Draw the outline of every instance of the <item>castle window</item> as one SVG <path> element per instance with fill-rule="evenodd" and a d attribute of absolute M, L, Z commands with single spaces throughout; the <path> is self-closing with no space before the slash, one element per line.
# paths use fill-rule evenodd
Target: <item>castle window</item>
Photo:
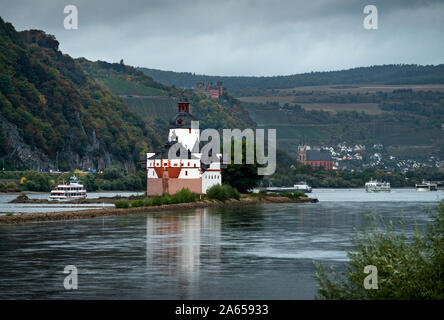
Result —
<path fill-rule="evenodd" d="M 186 172 L 185 170 L 185 176 L 189 175 L 188 174 L 187 170 Z"/>

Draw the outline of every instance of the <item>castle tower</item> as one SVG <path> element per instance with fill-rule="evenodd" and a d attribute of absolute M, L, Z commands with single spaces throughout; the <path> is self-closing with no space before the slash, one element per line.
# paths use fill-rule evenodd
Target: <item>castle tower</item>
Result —
<path fill-rule="evenodd" d="M 305 145 L 302 145 L 298 146 L 298 160 L 303 163 L 305 163 L 305 162 L 307 158 L 306 150 L 306 146 Z"/>
<path fill-rule="evenodd" d="M 199 126 L 199 122 L 192 116 L 189 103 L 187 102 L 182 102 L 178 104 L 178 112 L 170 121 L 170 127 L 168 139 L 169 142 L 178 142 L 182 144 L 189 152 L 198 152 L 199 141 L 200 133 Z"/>
<path fill-rule="evenodd" d="M 219 98 L 223 93 L 223 86 L 222 88 L 223 83 L 222 81 L 218 81 L 217 84 L 218 89 L 219 93 Z"/>

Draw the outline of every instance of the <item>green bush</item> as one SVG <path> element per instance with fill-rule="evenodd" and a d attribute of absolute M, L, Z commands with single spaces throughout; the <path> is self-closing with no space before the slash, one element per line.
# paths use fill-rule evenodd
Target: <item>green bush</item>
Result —
<path fill-rule="evenodd" d="M 39 191 L 48 192 L 51 190 L 51 186 L 50 177 L 48 174 L 36 172 L 37 171 L 28 170 L 24 172 L 24 175 L 27 179 L 24 185 L 25 190 L 35 191 Z"/>
<path fill-rule="evenodd" d="M 235 199 L 239 200 L 240 198 L 240 194 L 237 190 L 237 189 L 227 184 L 223 184 L 222 187 L 225 193 L 229 199 Z"/>
<path fill-rule="evenodd" d="M 0 183 L 0 192 L 7 192 L 7 188 L 5 184 L 1 182 Z"/>
<path fill-rule="evenodd" d="M 13 182 L 9 182 L 6 186 L 7 190 L 10 191 L 15 192 L 20 191 L 20 190 L 19 186 L 15 183 Z"/>
<path fill-rule="evenodd" d="M 172 203 L 182 203 L 195 202 L 196 200 L 196 195 L 186 188 L 183 188 L 182 190 L 176 193 L 171 197 Z"/>
<path fill-rule="evenodd" d="M 317 269 L 316 276 L 319 283 L 318 298 L 325 299 L 408 299 L 420 300 L 444 299 L 444 200 L 438 205 L 438 214 L 432 216 L 432 221 L 428 222 L 428 230 L 422 236 L 417 230 L 412 238 L 406 238 L 404 230 L 404 218 L 400 220 L 401 230 L 395 232 L 393 222 L 387 223 L 381 218 L 385 232 L 377 231 L 377 219 L 372 215 L 364 232 L 356 236 L 354 240 L 355 248 L 348 253 L 350 261 L 346 271 L 338 274 L 331 268 L 332 280 L 321 264 L 315 264 Z M 377 267 L 378 275 L 378 289 L 366 290 L 363 285 L 364 278 L 368 275 L 363 272 L 366 265 L 373 265 Z"/>
<path fill-rule="evenodd" d="M 145 198 L 143 201 L 143 206 L 147 207 L 148 206 L 152 206 L 152 201 L 151 199 L 153 198 Z"/>
<path fill-rule="evenodd" d="M 235 199 L 239 200 L 240 198 L 240 193 L 234 188 L 227 184 L 221 185 L 217 184 L 207 190 L 207 195 L 206 193 L 207 198 L 211 199 L 215 199 L 221 201 L 225 201 L 229 199 Z"/>
<path fill-rule="evenodd" d="M 171 196 L 168 194 L 163 194 L 161 197 L 161 201 L 162 205 L 164 205 L 171 204 L 172 202 Z"/>
<path fill-rule="evenodd" d="M 34 180 L 29 180 L 27 181 L 26 181 L 25 185 L 25 189 L 31 191 L 40 191 L 40 185 L 33 181 Z"/>
<path fill-rule="evenodd" d="M 154 196 L 150 198 L 151 204 L 153 206 L 158 206 L 162 205 L 162 197 L 160 196 Z"/>
<path fill-rule="evenodd" d="M 110 166 L 112 167 L 105 168 L 103 171 L 103 178 L 109 180 L 119 179 L 123 177 L 124 177 L 125 173 L 124 169 L 118 166 Z"/>
<path fill-rule="evenodd" d="M 227 199 L 220 184 L 218 184 L 211 187 L 207 190 L 206 197 L 209 199 L 214 199 L 222 201 L 228 200 Z"/>
<path fill-rule="evenodd" d="M 29 200 L 29 199 L 25 192 L 22 192 L 17 198 L 17 199 L 24 200 Z"/>
<path fill-rule="evenodd" d="M 145 198 L 143 201 L 143 206 L 156 206 L 170 204 L 184 203 L 191 202 L 195 202 L 196 200 L 196 195 L 189 191 L 190 190 L 185 188 L 180 191 L 172 195 L 165 194 L 161 196 L 153 196 L 149 198 Z"/>
<path fill-rule="evenodd" d="M 292 192 L 285 192 L 281 194 L 277 194 L 279 195 L 287 197 L 291 199 L 298 199 L 302 197 L 307 197 L 307 195 L 301 191 L 295 191 L 294 193 Z"/>
<path fill-rule="evenodd" d="M 129 208 L 130 206 L 130 205 L 129 201 L 124 199 L 125 200 L 120 200 L 116 202 L 115 203 L 115 207 L 118 208 Z"/>
<path fill-rule="evenodd" d="M 144 201 L 142 200 L 136 200 L 131 203 L 131 207 L 140 207 L 144 206 Z"/>

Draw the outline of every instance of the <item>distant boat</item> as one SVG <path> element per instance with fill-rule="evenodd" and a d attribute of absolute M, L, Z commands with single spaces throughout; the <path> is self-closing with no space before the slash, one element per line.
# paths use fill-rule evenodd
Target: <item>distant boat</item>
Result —
<path fill-rule="evenodd" d="M 304 192 L 309 193 L 313 192 L 312 191 L 311 185 L 310 187 L 305 181 L 301 181 L 301 182 L 294 184 L 294 188 L 299 191 L 303 191 Z"/>
<path fill-rule="evenodd" d="M 372 180 L 372 178 L 369 182 L 365 183 L 365 190 L 368 192 L 390 191 L 391 191 L 390 183 L 388 182 L 381 182 L 377 180 Z"/>
<path fill-rule="evenodd" d="M 64 201 L 73 200 L 86 199 L 87 195 L 87 192 L 83 185 L 82 185 L 74 174 L 70 179 L 69 184 L 64 184 L 58 185 L 52 190 L 50 195 L 49 200 L 53 200 Z"/>
<path fill-rule="evenodd" d="M 305 193 L 309 193 L 312 192 L 312 189 L 306 182 L 302 181 L 302 182 L 295 183 L 293 187 L 269 187 L 264 190 L 267 192 L 274 193 L 293 192 L 300 191 Z"/>
<path fill-rule="evenodd" d="M 415 187 L 417 191 L 437 191 L 438 189 L 438 187 L 436 183 L 432 183 L 429 181 L 427 181 L 423 180 L 422 183 L 418 184 L 415 184 Z"/>

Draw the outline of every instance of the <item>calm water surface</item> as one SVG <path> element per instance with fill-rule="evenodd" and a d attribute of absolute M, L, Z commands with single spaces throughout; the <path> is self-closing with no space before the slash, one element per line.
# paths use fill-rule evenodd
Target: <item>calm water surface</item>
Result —
<path fill-rule="evenodd" d="M 390 219 L 397 219 L 401 210 L 405 213 L 408 227 L 411 232 L 413 217 L 422 229 L 429 218 L 426 210 L 435 208 L 439 199 L 444 199 L 444 192 L 417 192 L 413 190 L 394 190 L 389 193 L 366 193 L 362 190 L 315 190 L 312 194 L 321 200 L 316 204 L 275 204 L 237 208 L 210 208 L 179 212 L 150 213 L 123 217 L 110 217 L 82 220 L 45 222 L 0 226 L 0 299 L 91 299 L 95 298 L 114 299 L 313 299 L 316 293 L 313 260 L 342 268 L 347 261 L 346 250 L 351 248 L 350 238 L 355 234 L 354 228 L 360 228 L 367 213 L 378 213 Z M 66 291 L 63 286 L 64 275 L 63 270 L 66 265 L 75 265 L 79 271 L 77 291 Z"/>
<path fill-rule="evenodd" d="M 115 205 L 106 203 L 102 204 L 68 204 L 61 202 L 55 202 L 49 205 L 47 204 L 34 204 L 12 203 L 8 203 L 17 197 L 21 193 L 9 193 L 5 194 L 0 194 L 0 216 L 10 212 L 17 213 L 53 212 L 62 211 L 68 211 L 90 209 L 100 209 L 107 206 L 113 206 Z M 128 192 L 125 191 L 121 192 L 88 192 L 88 199 L 95 199 L 101 197 L 112 197 L 118 195 L 125 197 L 133 195 L 140 195 L 144 192 Z M 48 199 L 50 193 L 27 193 L 27 196 L 31 199 Z"/>

